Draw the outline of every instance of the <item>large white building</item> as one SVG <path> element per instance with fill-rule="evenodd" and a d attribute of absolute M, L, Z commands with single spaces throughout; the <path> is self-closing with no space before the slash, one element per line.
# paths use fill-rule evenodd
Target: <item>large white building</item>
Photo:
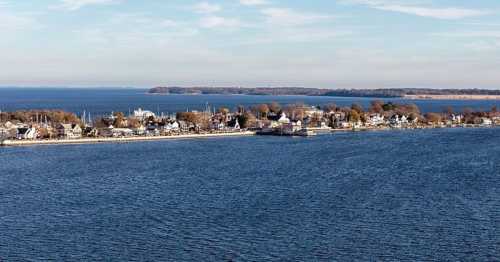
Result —
<path fill-rule="evenodd" d="M 134 110 L 133 115 L 134 117 L 142 120 L 146 119 L 150 117 L 155 117 L 155 115 L 152 111 L 144 110 L 140 108 L 136 110 Z"/>

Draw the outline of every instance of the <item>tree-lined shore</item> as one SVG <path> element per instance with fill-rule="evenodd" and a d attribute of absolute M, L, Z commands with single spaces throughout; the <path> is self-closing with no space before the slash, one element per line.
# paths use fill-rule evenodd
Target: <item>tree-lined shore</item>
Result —
<path fill-rule="evenodd" d="M 153 94 L 210 94 L 233 95 L 294 95 L 317 96 L 359 97 L 376 97 L 380 98 L 427 97 L 433 99 L 440 96 L 448 97 L 448 99 L 468 99 L 476 97 L 481 97 L 484 99 L 500 99 L 500 90 L 478 89 L 442 89 L 412 88 L 406 89 L 402 88 L 392 89 L 337 89 L 315 88 L 293 87 L 258 87 L 254 88 L 238 87 L 156 87 L 149 90 L 148 93 Z"/>
<path fill-rule="evenodd" d="M 221 107 L 215 110 L 207 106 L 206 111 L 187 111 L 166 115 L 162 113 L 158 115 L 150 111 L 139 109 L 128 115 L 122 112 L 113 112 L 108 115 L 91 118 L 89 114 L 84 113 L 80 115 L 59 110 L 35 110 L 8 112 L 0 112 L 0 137 L 4 140 L 39 140 L 101 138 L 182 136 L 198 135 L 223 134 L 251 131 L 259 132 L 277 130 L 281 133 L 295 134 L 298 130 L 341 130 L 364 129 L 411 128 L 486 126 L 500 125 L 500 113 L 496 107 L 483 111 L 476 111 L 466 108 L 459 112 L 455 112 L 451 107 L 443 108 L 442 112 L 422 113 L 419 107 L 414 104 L 403 104 L 374 100 L 365 108 L 356 102 L 349 107 L 342 107 L 332 104 L 321 106 L 314 106 L 298 103 L 287 105 L 281 105 L 275 102 L 248 107 L 240 106 L 233 108 Z"/>

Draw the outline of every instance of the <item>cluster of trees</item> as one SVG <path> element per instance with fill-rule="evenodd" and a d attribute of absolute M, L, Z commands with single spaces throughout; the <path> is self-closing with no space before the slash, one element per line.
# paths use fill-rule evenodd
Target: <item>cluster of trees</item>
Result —
<path fill-rule="evenodd" d="M 29 110 L 27 111 L 4 112 L 0 113 L 0 122 L 5 122 L 9 121 L 14 122 L 21 122 L 25 123 L 34 122 L 44 122 L 46 121 L 52 123 L 64 123 L 81 124 L 81 120 L 73 113 L 67 112 L 60 110 Z"/>
<path fill-rule="evenodd" d="M 142 123 L 137 119 L 135 118 L 127 118 L 123 112 L 113 112 L 113 118 L 109 118 L 101 117 L 97 118 L 94 122 L 94 126 L 98 128 L 103 128 L 107 127 L 112 126 L 116 128 L 135 128 L 140 127 Z"/>
<path fill-rule="evenodd" d="M 152 94 L 225 94 L 254 95 L 297 95 L 318 96 L 326 94 L 330 89 L 321 89 L 298 87 L 275 87 L 271 88 L 267 87 L 247 88 L 239 87 L 156 87 L 149 90 L 148 92 Z"/>

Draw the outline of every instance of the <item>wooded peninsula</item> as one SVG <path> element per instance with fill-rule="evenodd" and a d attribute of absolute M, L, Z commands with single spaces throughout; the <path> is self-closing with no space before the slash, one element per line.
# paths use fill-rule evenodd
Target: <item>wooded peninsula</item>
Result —
<path fill-rule="evenodd" d="M 147 92 L 150 94 L 188 94 L 192 95 L 207 94 L 234 95 L 292 95 L 315 96 L 359 97 L 394 98 L 423 99 L 443 99 L 456 100 L 479 99 L 500 99 L 500 90 L 476 89 L 435 89 L 413 88 L 407 89 L 403 88 L 395 89 L 326 89 L 316 88 L 294 87 L 259 87 L 255 88 L 237 87 L 154 87 Z"/>

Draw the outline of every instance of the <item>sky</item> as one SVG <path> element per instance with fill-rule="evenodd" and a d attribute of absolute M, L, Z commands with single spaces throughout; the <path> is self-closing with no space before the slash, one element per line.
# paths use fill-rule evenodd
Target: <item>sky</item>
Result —
<path fill-rule="evenodd" d="M 170 86 L 230 86 L 259 87 L 294 86 L 321 88 L 482 88 L 500 89 L 500 0 L 259 0 L 21 0 L 0 0 L 0 86 L 56 86 L 81 87 L 116 86 L 137 87 Z"/>

